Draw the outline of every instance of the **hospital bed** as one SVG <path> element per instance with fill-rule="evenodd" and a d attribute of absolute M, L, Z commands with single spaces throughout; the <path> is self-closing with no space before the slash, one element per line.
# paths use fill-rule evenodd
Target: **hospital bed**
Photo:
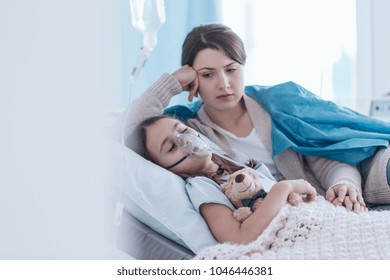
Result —
<path fill-rule="evenodd" d="M 139 221 L 128 212 L 124 211 L 121 224 L 119 226 L 116 247 L 127 254 L 136 259 L 143 260 L 185 260 L 193 258 L 194 254 L 186 248 L 166 238 Z"/>
<path fill-rule="evenodd" d="M 212 237 L 207 226 L 202 218 L 192 207 L 184 190 L 184 181 L 172 173 L 146 160 L 127 148 L 123 149 L 118 143 L 112 143 L 113 151 L 109 154 L 116 155 L 113 161 L 122 164 L 124 155 L 128 163 L 124 169 L 120 167 L 114 169 L 118 172 L 125 172 L 121 174 L 114 174 L 113 178 L 118 178 L 118 184 L 122 190 L 121 197 L 124 201 L 128 211 L 125 210 L 117 232 L 116 247 L 135 259 L 146 260 L 183 260 L 193 258 L 200 248 L 213 245 L 215 241 Z M 372 210 L 390 210 L 390 205 L 372 205 Z M 175 237 L 179 237 L 181 242 L 175 242 Z M 183 227 L 190 227 L 190 230 L 183 230 Z M 187 246 L 182 246 L 183 241 Z M 172 216 L 172 220 L 166 218 Z M 123 176 L 127 179 L 122 180 Z"/>
<path fill-rule="evenodd" d="M 192 259 L 195 255 L 192 251 L 172 241 L 153 230 L 151 228 L 139 221 L 128 212 L 124 211 L 121 224 L 118 229 L 116 244 L 115 244 L 117 248 L 133 258 L 139 260 L 187 260 Z M 390 205 L 377 205 L 372 208 L 372 210 L 390 210 Z"/>
<path fill-rule="evenodd" d="M 146 160 L 129 149 L 123 150 L 120 144 L 111 141 L 111 154 L 118 164 L 117 168 L 113 168 L 113 180 L 118 188 L 123 186 L 121 200 L 125 203 L 120 224 L 117 228 L 115 246 L 134 259 L 145 260 L 191 260 L 200 249 L 216 244 L 205 222 L 199 213 L 195 211 L 186 194 L 184 186 L 185 182 L 176 175 Z M 372 210 L 390 210 L 390 205 L 372 205 Z M 123 155 L 125 155 L 129 162 L 124 169 L 119 167 L 123 162 Z M 124 174 L 126 179 L 122 180 Z"/>

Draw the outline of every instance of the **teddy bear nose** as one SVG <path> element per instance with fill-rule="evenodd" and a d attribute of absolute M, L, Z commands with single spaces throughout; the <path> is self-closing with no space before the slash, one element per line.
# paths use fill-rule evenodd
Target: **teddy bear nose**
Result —
<path fill-rule="evenodd" d="M 235 179 L 236 184 L 237 183 L 240 183 L 244 181 L 245 177 L 245 175 L 243 174 L 238 174 Z"/>

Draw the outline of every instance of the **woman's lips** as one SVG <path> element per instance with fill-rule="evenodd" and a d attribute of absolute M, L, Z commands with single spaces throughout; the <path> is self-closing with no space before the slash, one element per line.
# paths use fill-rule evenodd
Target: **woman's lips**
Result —
<path fill-rule="evenodd" d="M 234 94 L 225 94 L 218 96 L 217 99 L 224 100 L 230 99 L 230 98 L 234 97 Z"/>

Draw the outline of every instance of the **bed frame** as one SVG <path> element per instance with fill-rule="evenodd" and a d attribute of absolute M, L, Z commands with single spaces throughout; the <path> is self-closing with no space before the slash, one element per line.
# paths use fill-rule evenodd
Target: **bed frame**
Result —
<path fill-rule="evenodd" d="M 194 258 L 194 253 L 186 248 L 166 238 L 139 221 L 128 212 L 124 210 L 122 221 L 118 229 L 116 247 L 130 256 L 139 260 L 185 260 Z"/>

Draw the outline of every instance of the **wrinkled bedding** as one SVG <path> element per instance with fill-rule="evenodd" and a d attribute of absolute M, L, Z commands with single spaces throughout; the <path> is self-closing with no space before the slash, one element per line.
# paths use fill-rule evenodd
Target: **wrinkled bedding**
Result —
<path fill-rule="evenodd" d="M 390 259 L 390 211 L 371 211 L 359 214 L 347 211 L 344 207 L 335 207 L 322 197 L 318 197 L 317 201 L 309 203 L 301 203 L 297 206 L 285 205 L 261 235 L 253 242 L 244 245 L 224 243 L 208 247 L 198 252 L 194 259 Z"/>

